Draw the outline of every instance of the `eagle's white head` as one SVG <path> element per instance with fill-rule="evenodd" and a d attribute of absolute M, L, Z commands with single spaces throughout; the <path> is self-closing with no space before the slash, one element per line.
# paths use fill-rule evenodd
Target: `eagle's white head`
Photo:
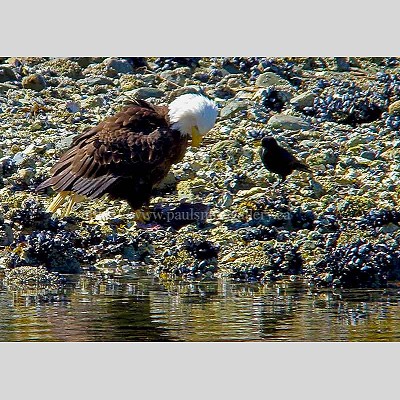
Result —
<path fill-rule="evenodd" d="M 196 94 L 184 94 L 175 99 L 169 106 L 169 112 L 168 114 L 172 129 L 178 130 L 183 134 L 191 136 L 192 141 L 191 145 L 195 147 L 200 146 L 202 139 L 206 133 L 212 129 L 215 123 L 217 117 L 218 111 L 216 104 L 211 100 L 202 95 Z"/>

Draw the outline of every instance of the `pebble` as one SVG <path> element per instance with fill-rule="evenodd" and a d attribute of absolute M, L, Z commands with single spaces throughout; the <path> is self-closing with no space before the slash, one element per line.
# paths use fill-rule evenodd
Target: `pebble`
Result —
<path fill-rule="evenodd" d="M 45 79 L 42 75 L 38 74 L 34 74 L 27 76 L 22 79 L 22 84 L 23 88 L 27 89 L 31 89 L 36 91 L 40 91 L 46 88 L 47 84 Z"/>
<path fill-rule="evenodd" d="M 294 97 L 290 100 L 290 104 L 295 108 L 299 110 L 303 110 L 307 107 L 312 107 L 315 99 L 317 95 L 315 93 L 311 92 L 306 92 Z"/>
<path fill-rule="evenodd" d="M 9 81 L 15 81 L 17 78 L 13 70 L 10 66 L 4 65 L 0 65 L 0 83 L 3 83 Z"/>
<path fill-rule="evenodd" d="M 229 101 L 228 102 L 221 110 L 220 113 L 220 117 L 222 118 L 226 118 L 230 117 L 238 112 L 247 108 L 248 104 L 246 101 L 243 101 L 234 99 Z"/>
<path fill-rule="evenodd" d="M 115 77 L 119 74 L 132 74 L 134 70 L 133 69 L 132 65 L 126 60 L 122 59 L 110 58 L 111 59 L 106 59 L 104 62 L 106 69 L 106 75 L 109 77 Z"/>
<path fill-rule="evenodd" d="M 272 72 L 266 72 L 261 74 L 257 77 L 257 78 L 255 82 L 256 87 L 269 88 L 267 87 L 274 86 L 286 86 L 291 84 L 286 80 L 282 78 L 278 75 Z"/>
<path fill-rule="evenodd" d="M 272 129 L 285 129 L 294 131 L 299 130 L 307 130 L 311 129 L 310 124 L 301 118 L 299 117 L 288 115 L 280 114 L 276 114 L 271 117 L 268 121 L 267 126 Z"/>
<path fill-rule="evenodd" d="M 140 87 L 142 88 L 135 89 L 128 92 L 130 96 L 141 99 L 156 98 L 161 98 L 165 95 L 164 91 L 157 88 L 149 87 Z"/>
<path fill-rule="evenodd" d="M 396 101 L 391 104 L 390 105 L 388 109 L 388 113 L 391 115 L 400 115 L 400 100 L 399 100 L 397 101 Z"/>

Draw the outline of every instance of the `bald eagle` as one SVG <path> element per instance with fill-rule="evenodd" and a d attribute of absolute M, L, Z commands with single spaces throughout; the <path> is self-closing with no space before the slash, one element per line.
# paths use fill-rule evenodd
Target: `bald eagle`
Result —
<path fill-rule="evenodd" d="M 37 187 L 36 192 L 52 186 L 58 194 L 48 208 L 48 211 L 53 213 L 67 202 L 63 215 L 68 215 L 75 203 L 86 198 L 95 199 L 107 194 L 110 198 L 127 201 L 134 211 L 149 204 L 152 188 L 166 176 L 172 165 L 181 161 L 189 144 L 195 147 L 200 146 L 203 136 L 214 127 L 218 112 L 215 102 L 199 94 L 186 94 L 177 98 L 168 106 L 153 105 L 143 100 L 137 100 L 116 114 L 105 119 L 96 126 L 77 136 L 69 148 L 51 170 L 52 176 Z"/>

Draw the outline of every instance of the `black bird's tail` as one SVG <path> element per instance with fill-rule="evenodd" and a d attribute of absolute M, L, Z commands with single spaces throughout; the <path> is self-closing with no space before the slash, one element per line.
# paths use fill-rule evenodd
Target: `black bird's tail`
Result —
<path fill-rule="evenodd" d="M 297 161 L 293 164 L 293 168 L 297 170 L 311 173 L 311 171 L 309 167 L 305 164 L 299 161 Z"/>

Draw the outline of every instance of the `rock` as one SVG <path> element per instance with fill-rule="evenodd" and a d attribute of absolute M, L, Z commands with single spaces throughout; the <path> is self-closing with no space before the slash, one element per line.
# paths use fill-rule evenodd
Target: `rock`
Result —
<path fill-rule="evenodd" d="M 383 226 L 378 229 L 379 232 L 382 233 L 393 233 L 399 230 L 400 228 L 399 226 L 393 223 L 389 223 L 389 224 Z"/>
<path fill-rule="evenodd" d="M 175 98 L 180 96 L 184 94 L 188 94 L 192 93 L 197 94 L 201 93 L 201 89 L 200 86 L 192 85 L 187 85 L 187 86 L 173 90 L 170 97 L 171 99 L 175 99 Z"/>
<path fill-rule="evenodd" d="M 13 81 L 17 79 L 17 78 L 13 70 L 10 66 L 4 65 L 0 65 L 0 83 L 3 83 L 9 81 Z"/>
<path fill-rule="evenodd" d="M 90 96 L 83 100 L 81 104 L 82 108 L 89 108 L 102 107 L 104 104 L 105 103 L 103 98 L 100 96 Z"/>
<path fill-rule="evenodd" d="M 230 207 L 233 203 L 233 197 L 229 192 L 225 192 L 221 197 L 218 202 L 219 206 L 220 206 L 225 209 Z"/>
<path fill-rule="evenodd" d="M 115 77 L 119 74 L 132 74 L 134 70 L 133 69 L 132 65 L 127 61 L 114 58 L 110 58 L 106 60 L 105 59 L 106 71 L 106 75 L 110 77 Z"/>
<path fill-rule="evenodd" d="M 231 116 L 237 113 L 238 111 L 243 110 L 247 108 L 248 104 L 246 101 L 233 99 L 233 100 L 228 101 L 226 105 L 221 109 L 220 113 L 220 117 L 222 118 L 226 118 Z"/>
<path fill-rule="evenodd" d="M 104 57 L 76 57 L 74 61 L 76 61 L 81 68 L 86 68 L 91 64 L 97 63 L 101 63 L 104 59 Z"/>
<path fill-rule="evenodd" d="M 290 104 L 295 108 L 299 110 L 302 110 L 307 107 L 312 107 L 314 102 L 315 97 L 316 99 L 316 94 L 312 92 L 306 92 L 294 97 L 290 100 Z"/>
<path fill-rule="evenodd" d="M 35 175 L 34 170 L 33 168 L 23 168 L 18 170 L 18 176 L 21 181 L 27 184 L 29 184 L 31 180 L 34 176 Z"/>
<path fill-rule="evenodd" d="M 311 183 L 311 188 L 313 193 L 313 197 L 315 198 L 319 198 L 323 196 L 325 193 L 325 191 L 322 185 L 318 182 L 313 179 L 312 179 L 310 183 Z"/>
<path fill-rule="evenodd" d="M 188 67 L 180 67 L 173 70 L 167 70 L 160 73 L 160 77 L 168 81 L 173 82 L 181 86 L 184 86 L 187 78 L 191 75 L 191 69 Z"/>
<path fill-rule="evenodd" d="M 23 88 L 27 89 L 31 89 L 36 91 L 40 91 L 46 88 L 47 84 L 46 85 L 46 81 L 42 75 L 38 74 L 33 74 L 23 78 L 22 83 Z"/>
<path fill-rule="evenodd" d="M 391 104 L 390 105 L 388 109 L 388 113 L 391 115 L 400 115 L 400 100 L 399 100 L 397 101 L 396 101 Z"/>
<path fill-rule="evenodd" d="M 335 57 L 337 71 L 342 72 L 349 71 L 350 69 L 350 64 L 347 59 L 346 57 Z"/>
<path fill-rule="evenodd" d="M 76 113 L 80 111 L 81 110 L 80 105 L 79 103 L 71 101 L 70 101 L 66 103 L 66 110 L 71 113 Z"/>
<path fill-rule="evenodd" d="M 0 94 L 4 94 L 9 90 L 14 90 L 19 89 L 18 86 L 7 83 L 0 83 Z"/>
<path fill-rule="evenodd" d="M 77 62 L 71 60 L 67 58 L 56 58 L 43 63 L 43 69 L 49 70 L 61 77 L 68 77 L 72 79 L 78 79 L 82 77 L 82 69 Z"/>
<path fill-rule="evenodd" d="M 288 115 L 280 114 L 276 114 L 271 117 L 268 121 L 267 125 L 269 128 L 276 129 L 299 130 L 307 130 L 311 128 L 310 124 L 299 117 Z"/>
<path fill-rule="evenodd" d="M 255 83 L 256 87 L 269 88 L 267 87 L 274 86 L 287 86 L 291 84 L 286 80 L 282 78 L 278 75 L 272 72 L 266 72 L 264 73 L 259 75 L 257 78 Z"/>
<path fill-rule="evenodd" d="M 0 215 L 0 246 L 9 246 L 14 240 L 14 236 L 13 231 L 10 225 L 4 222 Z"/>
<path fill-rule="evenodd" d="M 124 92 L 127 94 L 132 97 L 140 99 L 155 98 L 161 98 L 165 95 L 164 91 L 157 88 L 149 87 L 140 87 L 142 88 L 132 90 L 128 92 Z"/>
<path fill-rule="evenodd" d="M 365 158 L 369 160 L 375 160 L 376 156 L 376 153 L 373 151 L 363 151 L 362 153 L 361 151 L 360 157 Z"/>
<path fill-rule="evenodd" d="M 98 85 L 114 85 L 114 81 L 111 79 L 107 77 L 103 76 L 99 76 L 95 77 L 90 77 L 78 80 L 77 83 L 79 83 L 79 85 L 87 85 L 91 86 Z"/>

